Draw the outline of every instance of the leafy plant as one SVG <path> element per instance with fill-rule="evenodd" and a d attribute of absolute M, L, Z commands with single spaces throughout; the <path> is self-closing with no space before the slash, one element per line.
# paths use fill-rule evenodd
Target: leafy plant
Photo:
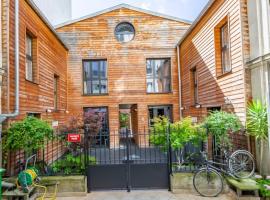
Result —
<path fill-rule="evenodd" d="M 51 165 L 52 171 L 57 174 L 58 173 L 63 173 L 67 175 L 71 174 L 72 173 L 76 174 L 80 174 L 84 172 L 85 168 L 85 161 L 86 155 L 82 154 L 80 155 L 74 156 L 70 153 L 66 155 L 65 154 L 64 158 L 56 161 Z M 90 156 L 89 155 L 88 159 L 90 163 L 94 164 L 96 163 L 96 159 L 94 157 Z"/>
<path fill-rule="evenodd" d="M 248 132 L 251 136 L 253 136 L 258 140 L 268 140 L 268 130 L 267 113 L 267 109 L 265 105 L 264 105 L 259 101 L 251 101 L 253 102 L 249 103 L 247 111 L 247 124 L 246 124 Z"/>
<path fill-rule="evenodd" d="M 46 122 L 40 119 L 33 117 L 28 117 L 23 120 L 24 121 L 19 121 L 12 124 L 11 123 L 11 127 L 7 130 L 7 134 L 5 140 L 4 149 L 9 150 L 13 150 L 13 151 L 22 149 L 26 151 L 28 153 L 32 153 L 32 151 L 35 151 L 45 147 L 44 146 L 44 141 L 53 139 L 53 130 L 50 125 Z"/>
<path fill-rule="evenodd" d="M 206 138 L 205 130 L 200 126 L 198 125 L 194 125 L 191 118 L 189 117 L 188 117 L 178 122 L 176 122 L 170 125 L 170 138 L 171 146 L 174 150 L 176 152 L 176 156 L 178 160 L 178 164 L 180 167 L 183 162 L 183 149 L 185 145 L 190 143 L 194 145 L 194 146 L 198 146 L 200 142 L 204 141 Z M 158 146 L 163 146 L 167 148 L 168 144 L 168 137 L 167 139 L 169 121 L 168 118 L 164 117 L 154 118 L 154 125 L 152 129 L 151 130 L 150 138 L 150 142 Z"/>
<path fill-rule="evenodd" d="M 268 179 L 258 179 L 256 180 L 260 187 L 260 193 L 262 197 L 270 197 L 270 180 Z"/>
<path fill-rule="evenodd" d="M 260 172 L 264 175 L 266 175 L 264 171 L 263 164 L 262 164 L 264 153 L 264 147 L 268 140 L 268 130 L 267 113 L 267 109 L 265 105 L 263 104 L 258 100 L 257 101 L 253 101 L 248 105 L 247 114 L 247 121 L 246 125 L 248 134 L 255 137 L 258 142 L 259 142 L 260 146 Z"/>
<path fill-rule="evenodd" d="M 120 113 L 120 127 L 123 128 L 128 127 L 129 117 L 129 115 L 125 113 Z"/>
<path fill-rule="evenodd" d="M 236 132 L 240 130 L 241 128 L 241 123 L 238 117 L 234 114 L 222 111 L 213 111 L 205 120 L 204 122 L 204 126 L 208 129 L 209 133 L 215 137 L 217 145 L 221 148 L 227 147 L 226 148 L 231 146 L 231 141 L 230 141 L 228 132 L 230 131 L 232 132 Z"/>

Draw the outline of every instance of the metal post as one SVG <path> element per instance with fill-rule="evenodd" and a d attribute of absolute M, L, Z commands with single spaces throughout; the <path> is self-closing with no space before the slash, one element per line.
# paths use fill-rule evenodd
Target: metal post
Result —
<path fill-rule="evenodd" d="M 131 191 L 130 180 L 130 164 L 129 153 L 130 155 L 129 148 L 129 134 L 127 128 L 126 130 L 126 135 L 125 133 L 126 139 L 125 138 L 126 142 L 126 150 L 127 156 L 126 154 L 127 160 L 126 158 L 127 176 L 127 192 L 130 192 Z"/>
<path fill-rule="evenodd" d="M 171 131 L 170 124 L 167 127 L 167 146 L 168 144 L 167 151 L 167 157 L 168 161 L 167 159 L 168 167 L 168 183 L 169 187 L 168 190 L 171 191 L 172 191 L 171 184 L 172 167 L 172 151 L 171 147 L 170 132 Z"/>
<path fill-rule="evenodd" d="M 2 177 L 5 171 L 5 169 L 1 169 L 0 167 L 0 200 L 2 200 Z"/>

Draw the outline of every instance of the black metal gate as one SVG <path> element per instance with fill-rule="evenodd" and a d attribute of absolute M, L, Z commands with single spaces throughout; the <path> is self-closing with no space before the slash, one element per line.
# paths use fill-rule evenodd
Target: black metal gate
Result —
<path fill-rule="evenodd" d="M 106 132 L 92 133 L 90 129 L 86 127 L 85 132 L 85 148 L 87 156 L 86 163 L 87 168 L 86 168 L 88 187 L 88 192 L 98 190 L 125 190 L 129 191 L 132 189 L 169 189 L 169 181 L 170 173 L 169 158 L 170 160 L 168 145 L 163 145 L 157 146 L 151 145 L 149 133 L 133 134 L 128 130 L 122 133 L 109 134 Z M 101 141 L 106 141 L 105 143 Z"/>

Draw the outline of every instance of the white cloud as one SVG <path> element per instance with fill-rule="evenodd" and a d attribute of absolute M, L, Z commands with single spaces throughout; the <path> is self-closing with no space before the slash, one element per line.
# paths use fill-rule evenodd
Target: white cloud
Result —
<path fill-rule="evenodd" d="M 151 7 L 151 3 L 147 2 L 142 2 L 141 4 L 140 2 L 140 7 L 144 9 L 148 9 L 148 11 Z"/>

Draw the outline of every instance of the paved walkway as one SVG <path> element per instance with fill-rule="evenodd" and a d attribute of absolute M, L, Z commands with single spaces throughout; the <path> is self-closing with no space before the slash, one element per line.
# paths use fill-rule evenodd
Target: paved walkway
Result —
<path fill-rule="evenodd" d="M 102 192 L 94 192 L 87 195 L 87 197 L 69 197 L 57 198 L 57 200 L 209 200 L 235 200 L 234 198 L 229 195 L 220 195 L 219 197 L 213 198 L 207 198 L 196 195 L 188 194 L 173 194 L 167 191 L 160 190 L 156 191 L 157 190 L 153 190 L 149 191 L 133 191 L 129 193 L 120 191 Z"/>

